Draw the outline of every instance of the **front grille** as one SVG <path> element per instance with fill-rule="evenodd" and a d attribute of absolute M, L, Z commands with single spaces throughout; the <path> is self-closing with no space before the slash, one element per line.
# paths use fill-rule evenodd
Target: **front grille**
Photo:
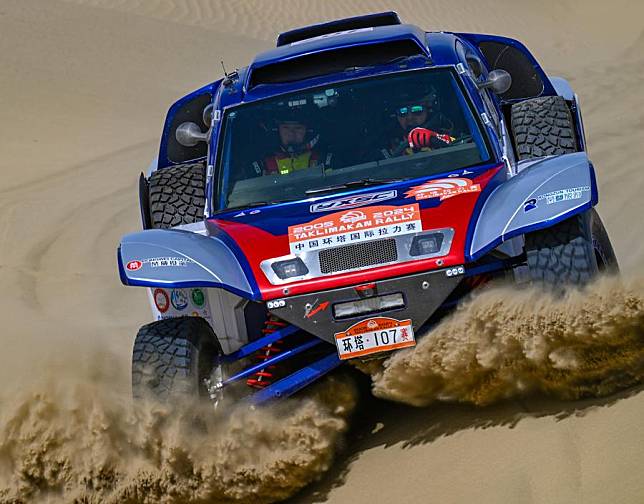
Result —
<path fill-rule="evenodd" d="M 320 269 L 321 273 L 325 274 L 344 271 L 386 263 L 392 262 L 397 260 L 396 239 L 392 239 L 376 240 L 324 250 L 319 253 Z"/>

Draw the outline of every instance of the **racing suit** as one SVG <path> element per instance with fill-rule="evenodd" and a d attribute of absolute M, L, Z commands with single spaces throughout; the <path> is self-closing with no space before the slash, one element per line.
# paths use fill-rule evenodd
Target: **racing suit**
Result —
<path fill-rule="evenodd" d="M 331 154 L 327 155 L 323 164 L 321 161 L 319 153 L 315 150 L 306 150 L 298 154 L 294 154 L 289 153 L 284 150 L 280 150 L 274 154 L 265 158 L 261 161 L 253 162 L 253 168 L 258 175 L 286 175 L 302 169 L 310 168 L 323 165 L 328 168 L 331 158 Z"/>

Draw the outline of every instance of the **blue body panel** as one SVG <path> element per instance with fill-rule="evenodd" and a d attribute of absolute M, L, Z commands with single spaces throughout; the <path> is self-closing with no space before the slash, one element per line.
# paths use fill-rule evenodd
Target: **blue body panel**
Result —
<path fill-rule="evenodd" d="M 261 295 L 245 258 L 230 239 L 226 239 L 221 231 L 217 236 L 206 236 L 188 231 L 172 229 L 152 229 L 126 235 L 121 241 L 118 253 L 119 270 L 123 284 L 134 286 L 176 288 L 197 287 L 209 287 L 222 288 L 245 298 L 256 300 L 261 299 Z"/>
<path fill-rule="evenodd" d="M 167 149 L 169 136 L 171 133 L 171 125 L 176 114 L 186 103 L 198 97 L 207 93 L 214 95 L 219 87 L 221 80 L 219 80 L 202 87 L 181 98 L 172 105 L 169 110 L 164 125 L 158 157 L 156 161 L 157 165 L 156 168 L 162 168 L 174 164 L 168 157 Z"/>
<path fill-rule="evenodd" d="M 514 39 L 495 35 L 482 34 L 464 33 L 457 33 L 456 35 L 461 38 L 470 42 L 473 46 L 477 47 L 480 42 L 490 41 L 505 44 L 515 48 L 525 55 L 530 61 L 532 65 L 541 78 L 544 84 L 544 88 L 542 94 L 544 96 L 551 96 L 558 95 L 550 80 L 541 66 L 536 59 L 524 44 Z M 484 55 L 480 52 L 480 56 L 486 61 Z"/>
<path fill-rule="evenodd" d="M 543 158 L 535 162 L 529 161 L 530 165 L 508 181 L 493 188 L 484 200 L 478 215 L 473 216 L 466 246 L 466 259 L 475 260 L 512 237 L 551 226 L 588 209 L 597 203 L 598 196 L 594 170 L 585 153 L 581 152 Z"/>

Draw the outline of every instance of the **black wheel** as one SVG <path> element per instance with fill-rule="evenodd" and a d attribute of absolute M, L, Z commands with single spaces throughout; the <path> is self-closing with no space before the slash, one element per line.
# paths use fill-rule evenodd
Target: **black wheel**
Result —
<path fill-rule="evenodd" d="M 152 228 L 167 228 L 201 221 L 204 217 L 205 197 L 205 172 L 204 165 L 200 163 L 183 164 L 157 170 L 153 172 L 148 181 L 149 189 L 149 212 Z"/>
<path fill-rule="evenodd" d="M 563 98 L 559 96 L 550 96 L 522 101 L 513 105 L 511 111 L 511 126 L 514 140 L 519 160 L 545 156 L 572 153 L 577 151 L 574 123 L 568 106 Z"/>
<path fill-rule="evenodd" d="M 618 263 L 606 231 L 596 211 L 592 209 L 548 228 L 525 235 L 525 246 L 529 271 L 533 281 L 539 284 L 558 287 L 568 285 L 585 285 L 602 271 L 613 273 L 618 272 Z"/>
<path fill-rule="evenodd" d="M 192 398 L 205 397 L 209 394 L 204 380 L 211 379 L 217 370 L 215 364 L 217 358 L 221 353 L 221 348 L 210 326 L 204 319 L 197 317 L 181 317 L 157 321 L 141 327 L 135 339 L 132 360 L 132 389 L 135 398 L 150 398 L 165 402 L 173 398 Z"/>

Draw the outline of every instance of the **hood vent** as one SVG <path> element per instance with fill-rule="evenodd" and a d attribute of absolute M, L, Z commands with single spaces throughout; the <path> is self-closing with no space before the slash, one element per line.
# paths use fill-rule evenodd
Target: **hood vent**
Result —
<path fill-rule="evenodd" d="M 382 65 L 400 58 L 415 56 L 426 56 L 419 45 L 414 40 L 408 39 L 361 45 L 328 50 L 301 56 L 285 61 L 269 64 L 253 70 L 250 81 L 250 88 L 263 84 L 278 84 L 297 81 L 322 75 L 340 72 L 353 68 L 360 67 Z"/>
<path fill-rule="evenodd" d="M 378 13 L 342 19 L 326 23 L 303 27 L 279 34 L 276 46 L 279 47 L 312 38 L 338 32 L 373 27 L 388 26 L 401 24 L 400 18 L 396 12 L 390 11 L 388 12 Z"/>

